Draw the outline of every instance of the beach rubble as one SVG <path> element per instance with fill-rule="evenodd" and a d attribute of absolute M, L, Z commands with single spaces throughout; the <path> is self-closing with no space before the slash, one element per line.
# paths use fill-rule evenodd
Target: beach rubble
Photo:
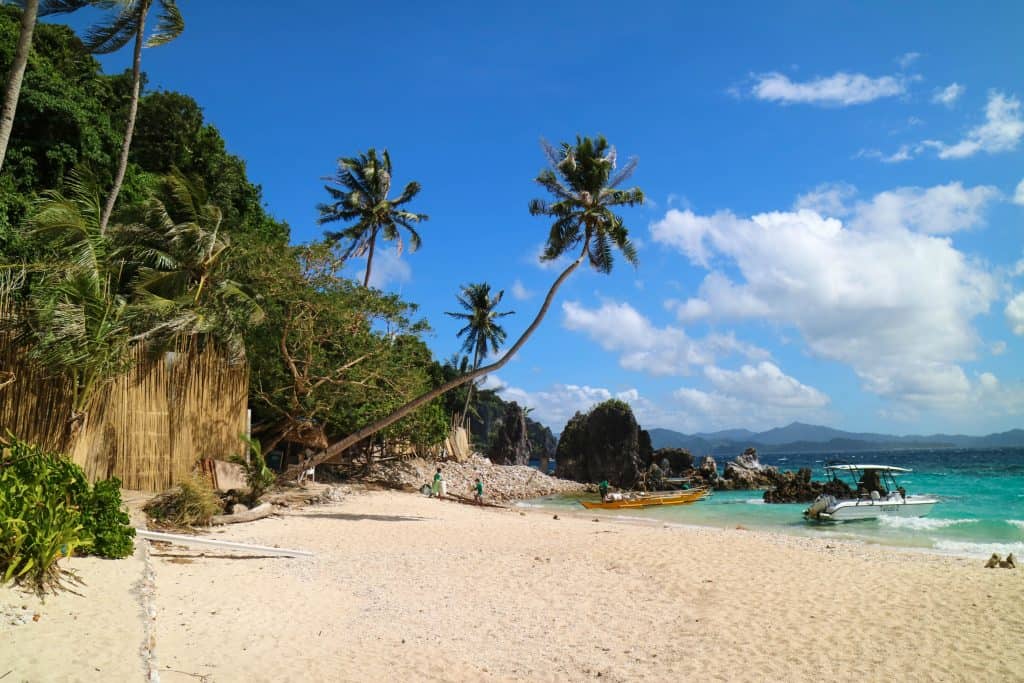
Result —
<path fill-rule="evenodd" d="M 541 497 L 556 494 L 579 494 L 588 490 L 588 486 L 578 482 L 552 477 L 532 467 L 519 465 L 496 465 L 486 458 L 475 454 L 462 463 L 451 461 L 433 462 L 418 458 L 378 463 L 364 481 L 409 491 L 419 490 L 424 484 L 430 482 L 437 467 L 441 467 L 449 492 L 470 492 L 477 476 L 482 478 L 484 486 L 484 499 L 488 502 L 508 502 Z"/>

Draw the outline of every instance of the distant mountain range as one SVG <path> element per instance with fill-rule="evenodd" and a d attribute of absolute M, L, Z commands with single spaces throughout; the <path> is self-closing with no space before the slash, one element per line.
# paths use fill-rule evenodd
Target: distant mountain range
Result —
<path fill-rule="evenodd" d="M 689 435 L 667 429 L 655 428 L 649 431 L 654 448 L 675 447 L 688 449 L 692 454 L 737 455 L 750 446 L 763 453 L 830 452 L 846 452 L 870 450 L 929 449 L 944 448 L 970 448 L 979 449 L 1009 447 L 1024 447 L 1024 428 L 983 436 L 951 435 L 944 434 L 899 436 L 871 433 L 853 433 L 822 426 L 795 422 L 786 426 L 757 433 L 743 429 L 736 429 Z"/>

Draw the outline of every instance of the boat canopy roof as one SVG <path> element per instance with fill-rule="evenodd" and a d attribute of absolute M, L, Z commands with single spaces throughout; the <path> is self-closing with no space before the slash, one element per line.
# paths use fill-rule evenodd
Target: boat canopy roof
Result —
<path fill-rule="evenodd" d="M 865 471 L 869 470 L 893 472 L 899 472 L 903 473 L 912 471 L 911 469 L 894 466 L 877 465 L 869 464 L 840 464 L 836 465 L 826 465 L 825 470 L 854 471 Z"/>

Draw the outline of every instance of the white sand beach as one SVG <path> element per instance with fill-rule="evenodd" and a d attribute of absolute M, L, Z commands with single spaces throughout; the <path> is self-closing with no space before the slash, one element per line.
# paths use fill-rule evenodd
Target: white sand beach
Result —
<path fill-rule="evenodd" d="M 406 493 L 357 490 L 340 503 L 291 510 L 281 516 L 215 531 L 214 538 L 313 551 L 313 559 L 257 558 L 238 553 L 154 545 L 150 555 L 155 575 L 155 650 L 150 660 L 161 681 L 371 681 L 381 680 L 490 681 L 656 680 L 668 677 L 720 681 L 903 680 L 1024 681 L 1024 570 L 985 570 L 978 561 L 731 529 L 674 528 L 618 523 L 594 515 L 477 508 Z M 80 597 L 64 593 L 45 602 L 7 589 L 0 590 L 0 610 L 24 604 L 42 617 L 24 624 L 0 623 L 0 679 L 4 681 L 145 680 L 146 621 L 137 587 L 145 568 L 140 556 L 121 562 L 75 560 L 74 566 L 88 583 Z"/>

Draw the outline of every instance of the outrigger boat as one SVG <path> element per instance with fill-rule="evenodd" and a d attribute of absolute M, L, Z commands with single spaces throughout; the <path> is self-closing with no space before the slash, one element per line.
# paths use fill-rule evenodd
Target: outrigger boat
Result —
<path fill-rule="evenodd" d="M 711 491 L 706 487 L 697 487 L 697 488 L 675 491 L 644 493 L 610 493 L 602 501 L 579 501 L 586 509 L 619 509 L 642 508 L 653 506 L 673 506 L 694 503 L 707 495 Z"/>
<path fill-rule="evenodd" d="M 904 488 L 896 484 L 894 475 L 911 472 L 908 468 L 878 465 L 829 464 L 824 468 L 834 479 L 839 480 L 839 473 L 843 473 L 853 481 L 853 490 L 857 492 L 857 498 L 840 498 L 827 494 L 820 495 L 803 513 L 806 519 L 816 521 L 847 521 L 878 518 L 885 516 L 918 517 L 927 515 L 938 501 L 935 497 L 923 496 L 907 496 Z"/>

